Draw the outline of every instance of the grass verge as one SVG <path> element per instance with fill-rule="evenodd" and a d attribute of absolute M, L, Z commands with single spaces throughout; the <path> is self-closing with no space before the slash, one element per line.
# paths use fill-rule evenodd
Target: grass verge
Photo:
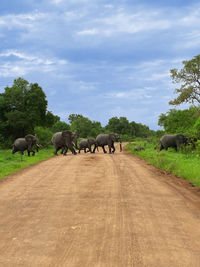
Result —
<path fill-rule="evenodd" d="M 143 142 L 133 142 L 135 143 L 130 143 L 126 146 L 126 150 L 135 155 L 146 160 L 146 161 L 152 165 L 164 170 L 168 171 L 173 174 L 186 179 L 190 181 L 193 185 L 198 186 L 200 186 L 200 155 L 196 153 L 186 153 L 176 152 L 172 149 L 167 150 L 169 151 L 164 151 L 158 152 L 158 151 L 154 149 L 154 145 L 152 144 L 147 143 Z M 142 146 L 146 149 L 144 150 L 138 151 L 134 151 L 134 148 L 138 146 Z"/>
<path fill-rule="evenodd" d="M 0 150 L 0 178 L 2 178 L 8 175 L 16 172 L 29 166 L 34 165 L 34 164 L 49 158 L 53 156 L 53 148 L 48 148 L 50 149 L 45 149 L 41 150 L 33 156 L 28 157 L 27 155 L 23 156 L 22 157 L 20 153 L 16 153 L 13 155 L 11 154 L 11 150 Z"/>

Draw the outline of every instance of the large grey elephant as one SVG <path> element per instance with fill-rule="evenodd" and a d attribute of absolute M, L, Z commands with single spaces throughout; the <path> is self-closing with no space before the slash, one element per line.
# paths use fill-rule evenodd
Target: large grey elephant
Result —
<path fill-rule="evenodd" d="M 30 152 L 32 152 L 33 157 L 35 155 L 35 151 L 33 149 L 34 144 L 36 147 L 37 153 L 40 146 L 39 143 L 37 136 L 36 136 L 29 134 L 23 138 L 19 138 L 15 140 L 13 145 L 12 154 L 13 154 L 19 151 L 20 151 L 23 155 L 25 150 L 29 151 L 28 152 L 28 156 L 30 156 Z"/>
<path fill-rule="evenodd" d="M 80 141 L 79 146 L 79 154 L 81 150 L 84 150 L 85 153 L 89 152 L 92 153 L 91 147 L 96 144 L 96 139 L 92 138 L 88 138 L 90 139 L 84 139 Z M 86 149 L 88 148 L 89 150 L 87 151 Z"/>
<path fill-rule="evenodd" d="M 51 140 L 51 141 L 55 148 L 55 151 L 54 153 L 56 156 L 59 149 L 64 149 L 63 155 L 67 155 L 66 154 L 68 147 L 72 152 L 74 155 L 77 154 L 73 147 L 73 133 L 71 131 L 67 130 L 66 130 L 62 132 L 58 132 L 54 134 Z"/>
<path fill-rule="evenodd" d="M 79 134 L 78 136 L 78 131 L 74 131 L 73 133 L 72 131 L 72 142 L 73 146 L 77 149 L 79 149 L 77 144 L 78 138 Z M 61 154 L 67 155 L 66 154 L 68 150 L 68 146 L 66 146 L 62 148 Z"/>
<path fill-rule="evenodd" d="M 178 147 L 183 144 L 186 145 L 190 144 L 190 139 L 186 136 L 182 134 L 170 135 L 167 134 L 167 135 L 162 136 L 160 140 L 160 152 L 163 149 L 167 150 L 170 147 L 174 148 L 177 152 Z"/>
<path fill-rule="evenodd" d="M 95 153 L 95 151 L 98 146 L 102 147 L 102 148 L 104 152 L 104 153 L 108 153 L 107 152 L 104 147 L 106 145 L 108 145 L 109 149 L 109 152 L 110 154 L 115 152 L 114 142 L 120 142 L 120 152 L 122 151 L 122 147 L 120 135 L 116 133 L 111 133 L 109 134 L 99 134 L 96 138 L 96 143 L 94 148 L 93 153 Z"/>

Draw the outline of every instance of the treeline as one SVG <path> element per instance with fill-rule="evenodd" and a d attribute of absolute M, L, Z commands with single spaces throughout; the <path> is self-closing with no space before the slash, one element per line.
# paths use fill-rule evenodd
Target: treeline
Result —
<path fill-rule="evenodd" d="M 187 109 L 181 110 L 174 109 L 170 109 L 167 113 L 163 114 L 163 113 L 159 116 L 158 125 L 163 127 L 165 132 L 171 134 L 183 133 L 184 134 L 190 137 L 194 137 L 195 138 L 200 139 L 200 107 L 196 107 L 192 106 Z"/>
<path fill-rule="evenodd" d="M 174 109 L 170 109 L 167 113 L 163 114 L 163 113 L 159 116 L 158 125 L 163 127 L 165 132 L 171 134 L 182 133 L 187 135 L 195 139 L 200 139 L 200 55 L 198 55 L 191 59 L 192 60 L 183 61 L 183 67 L 181 70 L 175 69 L 170 70 L 173 83 L 179 84 L 179 88 L 175 89 L 175 93 L 179 95 L 173 100 L 168 103 L 171 105 L 179 105 L 185 103 L 189 103 L 193 104 L 187 109 L 181 110 Z"/>
<path fill-rule="evenodd" d="M 105 127 L 102 127 L 101 123 L 97 121 L 92 121 L 88 118 L 80 114 L 71 114 L 68 118 L 69 124 L 60 120 L 59 116 L 54 115 L 51 111 L 47 110 L 48 102 L 45 94 L 42 88 L 36 83 L 30 83 L 22 78 L 14 79 L 13 85 L 5 88 L 4 92 L 0 94 L 0 147 L 6 148 L 10 147 L 16 138 L 25 136 L 27 133 L 35 134 L 39 137 L 40 143 L 44 146 L 49 146 L 52 135 L 56 132 L 66 130 L 78 131 L 80 137 L 84 138 L 89 137 L 96 137 L 99 133 L 106 132 L 104 133 L 115 132 L 121 134 L 123 142 L 131 140 L 135 137 L 146 137 L 154 134 L 154 131 L 150 130 L 148 126 L 137 123 L 133 121 L 129 122 L 126 117 L 119 117 L 121 118 L 114 117 L 110 119 Z"/>

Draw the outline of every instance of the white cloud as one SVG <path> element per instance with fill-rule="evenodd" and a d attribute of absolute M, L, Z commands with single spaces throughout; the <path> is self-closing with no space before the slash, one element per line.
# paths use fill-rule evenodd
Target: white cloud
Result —
<path fill-rule="evenodd" d="M 128 91 L 114 92 L 106 94 L 105 93 L 105 98 L 111 98 L 124 99 L 141 100 L 145 98 L 148 99 L 146 98 L 151 98 L 152 96 L 147 93 L 147 90 L 143 89 L 133 89 Z"/>
<path fill-rule="evenodd" d="M 36 11 L 37 12 L 22 14 L 11 14 L 5 15 L 0 17 L 0 27 L 5 27 L 9 29 L 16 28 L 30 28 L 34 27 L 34 22 L 46 18 L 46 14 L 45 13 L 41 13 Z"/>
<path fill-rule="evenodd" d="M 168 70 L 167 72 L 161 73 L 152 73 L 152 75 L 151 76 L 146 78 L 147 81 L 157 81 L 162 80 L 168 78 L 170 78 L 170 73 Z"/>
<path fill-rule="evenodd" d="M 62 0 L 52 0 L 52 3 L 57 5 L 58 4 L 59 4 L 64 1 Z"/>
<path fill-rule="evenodd" d="M 98 33 L 97 29 L 94 28 L 92 29 L 83 30 L 76 33 L 79 35 L 94 35 Z"/>
<path fill-rule="evenodd" d="M 14 50 L 10 50 L 0 54 L 0 58 L 2 59 L 2 63 L 0 69 L 0 76 L 3 77 L 13 77 L 21 75 L 24 75 L 33 71 L 46 72 L 50 72 L 56 69 L 60 66 L 67 65 L 68 63 L 66 60 L 53 58 L 51 59 L 37 56 L 33 56 L 29 54 L 27 54 Z M 12 58 L 14 55 L 15 59 Z"/>

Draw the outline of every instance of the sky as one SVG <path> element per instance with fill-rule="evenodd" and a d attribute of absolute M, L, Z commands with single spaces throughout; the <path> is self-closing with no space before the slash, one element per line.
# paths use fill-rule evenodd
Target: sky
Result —
<path fill-rule="evenodd" d="M 0 7 L 0 92 L 3 92 L 6 86 L 12 86 L 14 78 L 22 77 L 32 83 L 38 83 L 43 89 L 47 97 L 49 110 L 66 122 L 69 115 L 73 113 L 81 114 L 93 120 L 100 121 L 104 127 L 110 118 L 115 116 L 119 117 L 124 116 L 130 121 L 144 124 L 155 130 L 159 129 L 158 122 L 159 115 L 166 112 L 175 106 L 169 106 L 168 102 L 177 96 L 173 90 L 180 85 L 173 84 L 170 75 L 170 69 L 176 68 L 181 69 L 183 60 L 189 60 L 200 53 L 200 2 L 195 0 L 114 0 L 11 0 L 1 0 Z M 181 106 L 175 108 L 185 108 Z"/>

